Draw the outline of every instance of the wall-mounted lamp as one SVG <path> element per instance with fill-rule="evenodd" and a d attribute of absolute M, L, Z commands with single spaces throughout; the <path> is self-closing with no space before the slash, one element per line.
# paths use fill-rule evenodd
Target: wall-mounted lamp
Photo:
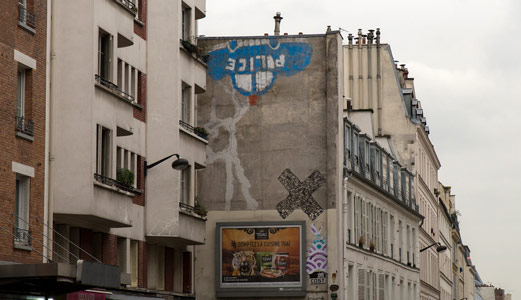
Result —
<path fill-rule="evenodd" d="M 145 162 L 145 177 L 147 174 L 147 170 L 152 168 L 157 165 L 163 162 L 173 156 L 176 156 L 177 158 L 171 165 L 173 169 L 181 171 L 189 167 L 189 163 L 186 159 L 182 158 L 180 158 L 179 154 L 172 154 L 156 162 L 149 165 L 148 165 L 146 161 Z"/>
<path fill-rule="evenodd" d="M 420 250 L 419 252 L 422 252 L 436 245 L 437 246 L 436 251 L 438 252 L 442 252 L 446 250 L 447 248 L 447 247 L 442 245 L 438 242 L 434 243 L 433 244 L 426 247 Z"/>

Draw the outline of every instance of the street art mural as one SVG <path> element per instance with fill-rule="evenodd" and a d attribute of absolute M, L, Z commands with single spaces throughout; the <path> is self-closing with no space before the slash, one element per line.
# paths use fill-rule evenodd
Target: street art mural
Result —
<path fill-rule="evenodd" d="M 312 196 L 312 195 L 326 180 L 318 170 L 316 170 L 302 183 L 290 169 L 285 169 L 278 178 L 281 184 L 288 190 L 289 194 L 286 198 L 277 204 L 276 208 L 280 215 L 284 219 L 296 209 L 299 207 L 308 215 L 311 220 L 314 220 L 324 211 Z"/>
<path fill-rule="evenodd" d="M 216 111 L 218 100 L 214 96 L 211 100 L 210 118 L 203 126 L 208 130 L 210 139 L 218 139 L 220 135 L 227 140 L 226 147 L 215 151 L 209 144 L 207 148 L 207 163 L 211 164 L 217 161 L 224 161 L 226 172 L 225 208 L 228 212 L 231 208 L 231 201 L 237 190 L 243 195 L 247 209 L 256 209 L 259 205 L 257 200 L 250 194 L 251 183 L 247 177 L 239 159 L 237 135 L 237 125 L 249 110 L 250 106 L 257 104 L 257 97 L 265 93 L 272 88 L 278 76 L 292 76 L 302 71 L 309 65 L 313 52 L 311 44 L 303 42 L 281 42 L 275 38 L 268 38 L 264 39 L 256 39 L 234 40 L 214 46 L 209 53 L 208 68 L 208 74 L 218 88 L 223 90 L 231 102 L 233 111 L 232 116 L 219 117 Z M 231 81 L 220 80 L 230 75 Z M 311 209 L 316 212 L 320 209 L 319 215 L 322 211 L 320 207 Z M 250 102 L 244 101 L 243 96 L 247 96 Z M 241 187 L 234 189 L 237 184 Z"/>
<path fill-rule="evenodd" d="M 311 225 L 311 233 L 315 236 L 309 249 L 308 250 L 308 255 L 306 263 L 306 271 L 310 276 L 310 280 L 312 284 L 317 284 L 326 283 L 327 265 L 327 245 L 325 236 L 322 235 L 322 225 L 318 229 L 313 222 Z"/>
<path fill-rule="evenodd" d="M 293 42 L 280 42 L 278 39 L 272 38 L 260 40 L 249 40 L 260 44 L 248 45 L 243 41 L 230 41 L 224 48 L 209 52 L 208 73 L 213 80 L 219 81 L 229 75 L 231 79 L 233 86 L 239 93 L 245 96 L 255 97 L 264 94 L 272 87 L 278 76 L 292 76 L 303 70 L 309 65 L 312 54 L 312 48 L 309 43 Z"/>

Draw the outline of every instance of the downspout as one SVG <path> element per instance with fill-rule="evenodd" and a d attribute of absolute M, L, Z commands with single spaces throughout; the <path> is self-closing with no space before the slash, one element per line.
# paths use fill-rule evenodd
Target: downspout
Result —
<path fill-rule="evenodd" d="M 369 30 L 368 37 L 368 43 L 367 48 L 368 46 L 368 55 L 367 60 L 368 66 L 367 70 L 368 88 L 368 108 L 372 109 L 373 108 L 372 97 L 372 87 L 373 89 L 372 82 L 372 56 L 371 51 L 373 40 L 374 34 L 374 30 Z"/>
<path fill-rule="evenodd" d="M 381 65 L 381 55 L 380 50 L 381 52 L 380 35 L 380 28 L 376 28 L 376 38 L 377 60 L 377 109 L 378 113 L 377 118 L 377 128 L 378 136 L 382 136 L 383 135 L 382 128 L 382 102 L 381 97 L 382 99 L 381 93 L 382 89 L 381 84 L 382 86 Z"/>
<path fill-rule="evenodd" d="M 51 17 L 52 0 L 47 0 L 47 4 L 46 45 L 46 81 L 45 85 L 46 89 L 45 98 L 45 147 L 44 184 L 44 211 L 43 222 L 44 224 L 42 232 L 46 236 L 42 237 L 43 243 L 43 263 L 47 262 L 48 253 L 47 249 L 49 241 L 48 239 L 49 235 L 48 229 L 49 213 L 52 215 L 49 210 L 49 160 L 49 132 L 50 122 L 49 118 L 50 110 L 50 52 Z"/>
<path fill-rule="evenodd" d="M 353 53 L 352 55 L 353 49 L 353 45 L 352 43 L 353 39 L 353 35 L 349 33 L 348 38 L 348 56 L 349 70 L 349 98 L 352 102 L 353 100 L 353 86 L 354 82 L 353 71 Z"/>
<path fill-rule="evenodd" d="M 53 127 L 54 119 L 51 117 L 54 112 L 53 89 L 52 85 L 54 81 L 53 79 L 54 75 L 53 68 L 54 70 L 55 49 L 54 51 L 55 43 L 53 36 L 55 23 L 51 21 L 54 14 L 55 7 L 52 4 L 54 0 L 48 0 L 51 4 L 50 15 L 47 22 L 50 23 L 50 35 L 48 35 L 48 41 L 50 45 L 50 50 L 48 54 L 50 58 L 49 87 L 49 112 L 48 116 L 49 124 L 49 145 L 48 162 L 49 166 L 48 193 L 48 215 L 47 238 L 50 242 L 48 246 L 52 254 L 53 250 L 53 226 L 54 198 L 53 177 L 54 179 L 54 155 L 55 151 L 54 136 L 54 125 Z M 55 258 L 51 256 L 52 259 Z"/>
<path fill-rule="evenodd" d="M 362 109 L 367 108 L 364 106 L 363 95 L 363 90 L 362 63 L 362 29 L 359 29 L 358 32 L 358 68 L 359 66 L 358 75 L 359 73 L 358 78 L 359 85 L 358 89 L 359 93 L 359 99 L 360 107 L 358 107 Z"/>

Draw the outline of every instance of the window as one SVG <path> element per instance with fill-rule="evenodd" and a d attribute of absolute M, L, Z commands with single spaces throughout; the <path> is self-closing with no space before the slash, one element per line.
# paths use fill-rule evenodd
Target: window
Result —
<path fill-rule="evenodd" d="M 192 292 L 192 253 L 187 251 L 183 252 L 183 262 L 182 266 L 183 270 L 182 284 L 183 288 L 182 287 L 182 292 L 186 294 L 191 294 Z"/>
<path fill-rule="evenodd" d="M 181 103 L 181 121 L 182 121 L 187 124 L 191 124 L 191 87 L 183 84 L 182 88 Z"/>
<path fill-rule="evenodd" d="M 104 127 L 100 125 L 97 125 L 97 141 L 96 148 L 97 146 L 96 155 L 96 173 L 105 177 L 111 177 L 111 130 Z"/>
<path fill-rule="evenodd" d="M 17 73 L 17 114 L 16 116 L 23 119 L 25 115 L 25 70 L 21 69 L 22 70 L 19 69 Z"/>
<path fill-rule="evenodd" d="M 138 285 L 138 241 L 134 240 L 130 240 L 130 264 L 131 282 L 131 286 L 133 287 L 137 287 Z"/>
<path fill-rule="evenodd" d="M 15 205 L 15 221 L 14 236 L 15 247 L 22 246 L 31 247 L 31 235 L 29 229 L 29 210 L 30 188 L 30 178 L 23 175 L 17 174 L 16 177 Z"/>
<path fill-rule="evenodd" d="M 188 41 L 190 40 L 191 26 L 191 9 L 183 3 L 182 12 L 182 40 Z"/>
<path fill-rule="evenodd" d="M 119 182 L 126 183 L 130 186 L 136 188 L 137 186 L 136 181 L 137 175 L 138 177 L 137 170 L 137 161 L 138 155 L 130 151 L 120 147 L 117 147 L 116 158 L 117 159 L 116 164 L 117 172 L 118 172 L 116 180 Z M 122 170 L 129 170 L 134 176 L 131 184 L 126 182 L 127 179 L 124 178 L 120 178 Z"/>
<path fill-rule="evenodd" d="M 112 48 L 112 36 L 108 33 L 100 28 L 99 30 L 98 53 L 98 74 L 102 79 L 110 81 L 111 80 Z"/>
<path fill-rule="evenodd" d="M 189 201 L 190 191 L 190 167 L 187 168 L 181 171 L 181 187 L 180 191 L 181 193 L 180 198 L 180 202 L 184 204 L 190 205 L 190 199 Z"/>
<path fill-rule="evenodd" d="M 32 75 L 31 70 L 20 64 L 17 73 L 17 100 L 16 123 L 16 131 L 32 137 L 34 132 L 33 133 L 34 125 L 30 115 L 26 112 L 30 112 L 31 104 L 30 98 L 27 98 L 28 93 L 25 92 L 31 88 L 31 79 Z"/>

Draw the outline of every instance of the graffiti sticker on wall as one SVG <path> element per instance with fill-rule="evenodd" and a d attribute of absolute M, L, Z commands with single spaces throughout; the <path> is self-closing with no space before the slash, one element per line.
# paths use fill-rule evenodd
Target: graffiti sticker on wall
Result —
<path fill-rule="evenodd" d="M 316 225 L 313 223 L 311 226 L 311 231 L 315 237 L 308 251 L 308 255 L 306 263 L 306 271 L 310 276 L 310 283 L 315 284 L 321 284 L 326 283 L 327 273 L 327 245 L 325 237 L 321 235 L 322 230 L 322 226 L 317 229 Z"/>
<path fill-rule="evenodd" d="M 217 81 L 222 79 L 228 75 L 230 75 L 234 88 L 244 96 L 261 95 L 267 92 L 272 86 L 279 75 L 286 76 L 291 76 L 305 69 L 310 62 L 312 54 L 312 48 L 309 43 L 291 42 L 281 43 L 276 39 L 261 40 L 259 45 L 240 45 L 238 41 L 233 40 L 228 43 L 226 48 L 219 49 L 209 53 L 209 60 L 208 65 L 210 77 Z"/>
<path fill-rule="evenodd" d="M 281 216 L 284 219 L 296 209 L 299 207 L 309 216 L 311 220 L 315 220 L 323 211 L 321 207 L 311 195 L 325 182 L 325 179 L 317 169 L 302 183 L 290 169 L 285 169 L 278 178 L 282 185 L 288 190 L 289 194 L 285 199 L 279 202 L 275 207 Z"/>

